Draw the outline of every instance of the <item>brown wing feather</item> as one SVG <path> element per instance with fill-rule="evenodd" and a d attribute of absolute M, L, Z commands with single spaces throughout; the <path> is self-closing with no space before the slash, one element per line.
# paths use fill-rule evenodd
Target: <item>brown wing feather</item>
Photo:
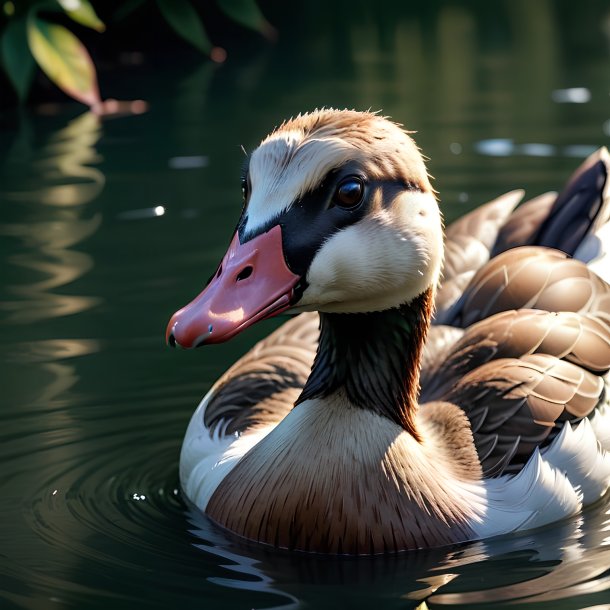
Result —
<path fill-rule="evenodd" d="M 437 374 L 438 369 L 441 368 L 458 340 L 464 335 L 464 329 L 451 326 L 441 325 L 434 325 L 430 327 L 422 353 L 420 380 L 421 387 L 424 388 L 428 386 L 432 380 L 432 376 Z"/>
<path fill-rule="evenodd" d="M 474 441 L 485 476 L 493 476 L 520 469 L 527 462 L 535 448 L 549 442 L 557 433 L 559 422 L 567 421 L 576 422 L 592 413 L 599 404 L 604 392 L 604 383 L 602 378 L 574 364 L 546 354 L 532 354 L 519 359 L 505 358 L 488 362 L 466 374 L 440 396 L 440 400 L 455 404 L 462 408 L 472 423 Z"/>
<path fill-rule="evenodd" d="M 504 358 L 516 358 L 537 353 L 545 354 L 566 360 L 596 374 L 605 374 L 610 368 L 610 328 L 593 315 L 568 312 L 550 312 L 526 309 L 499 313 L 469 327 L 460 338 L 435 360 L 422 381 L 422 399 L 427 401 L 438 398 L 450 387 L 457 383 L 460 378 L 476 368 L 493 360 Z"/>
<path fill-rule="evenodd" d="M 519 206 L 502 227 L 499 232 L 491 253 L 492 258 L 509 249 L 526 245 L 532 245 L 539 230 L 557 198 L 557 192 L 548 192 L 532 199 Z"/>
<path fill-rule="evenodd" d="M 607 284 L 587 268 L 584 263 L 567 257 L 564 253 L 551 249 L 525 246 L 505 252 L 492 259 L 474 276 L 449 322 L 453 325 L 465 327 L 501 311 L 524 308 L 556 311 L 591 312 L 610 324 L 610 290 Z"/>
<path fill-rule="evenodd" d="M 305 313 L 291 319 L 253 347 L 250 351 L 229 368 L 213 387 L 204 415 L 205 424 L 213 434 L 218 427 L 225 434 L 243 433 L 248 430 L 278 422 L 288 413 L 301 391 L 310 371 L 317 347 L 319 318 L 317 313 Z"/>
<path fill-rule="evenodd" d="M 479 207 L 455 221 L 446 230 L 443 275 L 443 279 L 436 295 L 436 323 L 443 323 L 448 311 L 457 300 L 477 269 L 489 260 L 490 252 L 500 228 L 506 221 L 523 196 L 523 190 L 518 190 L 507 193 L 488 203 Z"/>

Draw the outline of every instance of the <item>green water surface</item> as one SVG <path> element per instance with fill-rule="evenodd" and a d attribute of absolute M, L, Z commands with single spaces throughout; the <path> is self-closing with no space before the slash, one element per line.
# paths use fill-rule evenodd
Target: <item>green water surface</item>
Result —
<path fill-rule="evenodd" d="M 281 119 L 321 106 L 380 109 L 412 130 L 427 156 L 447 221 L 506 191 L 523 186 L 530 197 L 560 187 L 585 155 L 610 141 L 610 4 L 599 2 L 521 1 L 498 2 L 276 3 L 266 13 L 280 31 L 277 44 L 252 41 L 230 48 L 227 63 L 218 66 L 181 51 L 105 77 L 114 97 L 146 99 L 151 109 L 143 115 L 102 121 L 73 103 L 42 111 L 6 112 L 0 126 L 0 609 L 105 608 L 412 608 L 426 600 L 428 606 L 496 607 L 519 604 L 534 608 L 582 608 L 610 604 L 609 506 L 606 499 L 576 518 L 536 532 L 452 548 L 367 559 L 337 559 L 279 552 L 240 541 L 213 526 L 182 500 L 177 473 L 181 439 L 192 412 L 212 382 L 240 355 L 279 322 L 263 322 L 227 344 L 186 353 L 164 346 L 164 328 L 171 314 L 198 293 L 225 250 L 240 209 L 241 146 L 251 149 Z"/>

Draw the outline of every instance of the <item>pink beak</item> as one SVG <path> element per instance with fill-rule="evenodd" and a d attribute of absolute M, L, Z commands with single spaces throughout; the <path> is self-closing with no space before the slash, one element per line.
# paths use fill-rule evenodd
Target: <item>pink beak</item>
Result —
<path fill-rule="evenodd" d="M 189 348 L 226 341 L 257 321 L 274 316 L 289 308 L 293 295 L 293 290 L 300 278 L 289 270 L 283 256 L 281 227 L 277 225 L 269 231 L 241 245 L 237 232 L 214 277 L 203 291 L 190 303 L 173 315 L 167 326 L 166 339 L 169 344 Z"/>

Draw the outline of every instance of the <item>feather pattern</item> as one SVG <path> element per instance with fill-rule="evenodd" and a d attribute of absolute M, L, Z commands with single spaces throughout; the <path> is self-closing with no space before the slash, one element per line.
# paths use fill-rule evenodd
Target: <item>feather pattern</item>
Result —
<path fill-rule="evenodd" d="M 495 257 L 475 274 L 460 300 L 460 307 L 454 309 L 452 319 L 447 322 L 457 326 L 466 327 L 502 311 L 525 308 L 555 311 L 590 312 L 609 324 L 610 290 L 607 283 L 602 280 L 584 264 L 556 250 L 536 247 L 520 247 L 505 252 Z"/>
<path fill-rule="evenodd" d="M 451 308 L 459 298 L 476 271 L 488 261 L 499 230 L 505 223 L 516 206 L 523 197 L 524 191 L 518 190 L 506 194 L 474 210 L 452 223 L 446 230 L 443 277 L 436 295 L 436 304 L 435 320 L 437 324 L 443 324 L 450 316 Z"/>
<path fill-rule="evenodd" d="M 442 282 L 416 298 L 382 311 L 335 308 L 324 314 L 304 313 L 284 324 L 228 370 L 206 395 L 190 422 L 181 454 L 181 480 L 187 496 L 219 523 L 248 538 L 282 547 L 337 553 L 368 554 L 482 538 L 535 527 L 572 515 L 604 494 L 610 484 L 610 416 L 608 381 L 610 366 L 610 256 L 609 156 L 603 148 L 579 167 L 558 196 L 550 192 L 516 207 L 524 193 L 515 190 L 468 214 L 447 228 Z M 332 279 L 318 294 L 352 295 L 358 304 L 358 272 L 351 263 L 365 259 L 377 229 L 406 241 L 423 266 L 433 249 L 421 256 L 424 231 L 411 229 L 415 216 L 403 215 L 402 208 L 417 205 L 423 218 L 431 189 L 417 150 L 409 144 L 401 157 L 404 132 L 393 142 L 396 126 L 371 113 L 322 111 L 286 122 L 264 141 L 252 159 L 256 180 L 244 218 L 255 228 L 298 209 L 298 198 L 318 188 L 329 171 L 353 162 L 377 181 L 401 182 L 424 197 L 404 204 L 394 188 L 391 202 L 380 201 L 377 189 L 372 210 L 351 227 L 324 242 L 310 267 L 325 271 L 317 276 Z M 380 261 L 387 260 L 373 250 L 370 261 L 360 267 L 380 293 L 391 288 Z M 351 284 L 342 283 L 339 242 L 346 253 Z M 435 297 L 436 319 L 425 337 Z M 367 228 L 367 240 L 353 238 Z M 417 276 L 420 266 L 404 270 Z"/>

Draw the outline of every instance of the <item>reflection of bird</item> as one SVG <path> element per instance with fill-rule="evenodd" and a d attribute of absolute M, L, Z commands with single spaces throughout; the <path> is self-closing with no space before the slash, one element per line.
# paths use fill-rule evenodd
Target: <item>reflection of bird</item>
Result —
<path fill-rule="evenodd" d="M 266 138 L 250 157 L 243 184 L 245 204 L 233 241 L 205 291 L 173 317 L 168 326 L 168 341 L 187 347 L 227 340 L 254 322 L 286 310 L 321 312 L 307 313 L 290 320 L 238 361 L 213 387 L 191 419 L 181 454 L 181 479 L 187 495 L 215 521 L 244 537 L 287 548 L 326 552 L 364 554 L 440 545 L 534 527 L 566 517 L 603 495 L 610 483 L 610 428 L 606 378 L 610 363 L 610 286 L 591 270 L 604 270 L 604 242 L 610 208 L 607 183 L 608 155 L 604 149 L 585 162 L 558 197 L 545 196 L 514 209 L 521 195 L 513 192 L 472 212 L 448 228 L 443 281 L 438 291 L 443 255 L 442 221 L 422 158 L 410 137 L 398 126 L 372 113 L 322 110 L 288 121 Z M 428 329 L 436 305 L 437 323 Z"/>

